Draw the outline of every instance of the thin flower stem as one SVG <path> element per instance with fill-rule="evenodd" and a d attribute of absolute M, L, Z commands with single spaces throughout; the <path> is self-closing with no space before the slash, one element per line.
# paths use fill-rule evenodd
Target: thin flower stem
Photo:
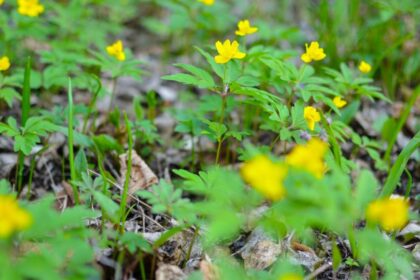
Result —
<path fill-rule="evenodd" d="M 82 131 L 85 135 L 86 132 L 88 120 L 93 110 L 94 105 L 95 106 L 97 98 L 102 88 L 102 84 L 99 78 L 95 75 L 93 75 L 94 78 L 97 83 L 98 87 L 94 94 L 94 95 L 90 103 L 89 102 L 88 112 L 85 117 L 84 119 Z"/>
<path fill-rule="evenodd" d="M 112 108 L 112 106 L 114 102 L 116 88 L 117 86 L 118 77 L 114 77 L 113 79 L 112 77 L 111 90 L 111 97 L 109 105 L 109 112 Z"/>
<path fill-rule="evenodd" d="M 226 100 L 228 89 L 228 85 L 226 85 L 224 90 L 222 94 L 221 93 L 222 103 L 220 117 L 219 122 L 220 124 L 224 124 L 224 120 L 226 105 Z M 221 146 L 222 146 L 223 139 L 219 137 L 218 141 L 218 145 L 216 155 L 216 159 L 215 163 L 218 164 L 220 159 Z"/>
<path fill-rule="evenodd" d="M 217 148 L 216 157 L 215 163 L 216 165 L 219 163 L 220 157 L 220 155 L 222 143 L 221 139 L 220 141 L 219 139 Z"/>

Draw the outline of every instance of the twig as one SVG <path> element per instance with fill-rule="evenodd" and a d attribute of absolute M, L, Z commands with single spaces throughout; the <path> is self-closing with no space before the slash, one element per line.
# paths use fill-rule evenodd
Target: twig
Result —
<path fill-rule="evenodd" d="M 146 203 L 142 201 L 135 196 L 129 193 L 128 195 L 137 202 L 142 205 L 150 209 L 152 209 L 152 207 Z M 161 228 L 165 230 L 168 230 L 164 226 L 159 223 L 146 215 L 145 217 L 155 224 Z M 116 183 L 112 181 L 107 178 L 104 179 L 120 190 L 124 189 Z M 99 176 L 101 175 L 95 171 L 88 169 L 88 172 L 94 175 Z M 165 217 L 169 221 L 170 221 L 170 217 L 163 214 L 161 216 Z"/>
<path fill-rule="evenodd" d="M 310 280 L 315 278 L 320 274 L 324 272 L 328 269 L 332 267 L 332 263 L 326 263 L 320 267 L 304 278 L 306 280 Z"/>

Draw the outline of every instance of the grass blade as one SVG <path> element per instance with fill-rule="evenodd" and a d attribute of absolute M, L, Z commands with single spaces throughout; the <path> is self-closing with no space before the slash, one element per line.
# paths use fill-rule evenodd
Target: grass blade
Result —
<path fill-rule="evenodd" d="M 74 132 L 73 121 L 73 106 L 72 87 L 72 83 L 70 78 L 69 77 L 68 92 L 68 140 L 69 160 L 71 181 L 70 182 L 71 186 L 72 186 L 75 204 L 80 204 L 78 190 L 76 184 L 75 185 L 76 177 L 76 172 L 74 158 L 74 149 L 73 145 L 74 141 L 73 132 Z"/>
<path fill-rule="evenodd" d="M 406 146 L 401 152 L 397 158 L 397 159 L 393 165 L 385 183 L 381 193 L 381 197 L 385 197 L 391 195 L 394 191 L 398 183 L 401 176 L 405 169 L 405 167 L 412 153 L 414 153 L 420 146 L 420 131 L 410 141 Z"/>
<path fill-rule="evenodd" d="M 419 95 L 420 91 L 420 86 L 418 86 L 414 91 L 407 103 L 401 116 L 399 120 L 396 128 L 393 132 L 392 136 L 388 143 L 387 149 L 384 156 L 384 161 L 388 163 L 389 165 L 390 161 L 390 158 L 393 147 L 397 139 L 397 137 L 402 128 L 406 122 L 406 121 L 410 114 L 411 109 L 415 103 L 416 100 Z"/>
<path fill-rule="evenodd" d="M 27 60 L 25 69 L 24 74 L 24 79 L 22 95 L 21 112 L 21 127 L 24 127 L 29 117 L 30 111 L 30 100 L 31 90 L 30 86 L 31 66 L 31 57 L 28 57 Z M 19 151 L 18 156 L 18 166 L 16 175 L 17 189 L 19 194 L 22 190 L 23 175 L 24 167 L 24 161 L 25 157 L 22 151 Z"/>

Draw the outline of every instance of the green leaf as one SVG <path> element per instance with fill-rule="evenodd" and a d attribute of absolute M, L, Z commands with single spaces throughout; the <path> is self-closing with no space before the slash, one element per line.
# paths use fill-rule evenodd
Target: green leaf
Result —
<path fill-rule="evenodd" d="M 153 252 L 152 247 L 142 235 L 138 233 L 130 232 L 124 232 L 120 239 L 121 243 L 126 246 L 128 250 L 131 254 L 135 254 L 137 250 L 138 250 L 150 253 Z"/>
<path fill-rule="evenodd" d="M 199 81 L 197 85 L 201 88 L 211 88 L 216 86 L 216 85 L 211 75 L 206 71 L 202 69 L 192 65 L 186 64 L 175 64 L 175 66 L 179 67 L 188 71 L 194 75 Z"/>
<path fill-rule="evenodd" d="M 86 155 L 83 149 L 80 149 L 76 155 L 75 158 L 74 162 L 76 171 L 76 178 L 78 179 L 82 178 L 82 174 L 87 172 L 88 168 L 88 164 Z"/>
<path fill-rule="evenodd" d="M 337 245 L 335 240 L 333 240 L 332 245 L 333 245 L 332 250 L 333 266 L 333 270 L 336 271 L 337 271 L 342 262 L 342 257 L 339 249 Z"/>
<path fill-rule="evenodd" d="M 119 206 L 111 199 L 107 196 L 101 192 L 97 191 L 93 191 L 93 196 L 95 200 L 100 206 L 102 210 L 106 215 L 109 218 L 115 223 L 118 223 L 119 219 Z"/>
<path fill-rule="evenodd" d="M 207 61 L 210 65 L 213 71 L 222 79 L 224 78 L 224 68 L 222 64 L 217 64 L 215 61 L 213 56 L 212 56 L 208 53 L 200 48 L 196 46 L 195 48 L 199 51 L 201 55 L 205 57 Z"/>
<path fill-rule="evenodd" d="M 375 198 L 378 187 L 378 183 L 375 177 L 371 172 L 367 170 L 363 170 L 357 179 L 356 183 L 356 187 L 354 195 L 354 199 L 355 209 L 362 211 L 366 208 L 367 204 Z"/>
<path fill-rule="evenodd" d="M 21 98 L 20 94 L 14 89 L 9 87 L 4 88 L 0 89 L 0 99 L 3 99 L 7 103 L 9 107 L 12 107 L 13 103 L 14 100 L 16 99 L 20 100 Z"/>

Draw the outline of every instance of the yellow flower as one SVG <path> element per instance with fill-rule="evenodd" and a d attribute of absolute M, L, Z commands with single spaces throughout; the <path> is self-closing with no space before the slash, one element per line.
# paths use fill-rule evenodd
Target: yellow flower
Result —
<path fill-rule="evenodd" d="M 372 202 L 368 205 L 366 212 L 366 219 L 371 222 L 375 223 L 379 223 L 384 230 L 389 231 L 393 231 L 398 230 L 402 228 L 406 225 L 408 221 L 409 211 L 409 205 L 407 200 L 402 197 L 396 196 L 392 196 L 388 198 L 379 199 Z"/>
<path fill-rule="evenodd" d="M 324 161 L 324 157 L 328 148 L 328 144 L 316 138 L 313 138 L 303 145 L 299 145 L 295 146 L 291 152 L 286 156 L 286 163 L 290 166 L 306 171 L 311 174 L 318 178 L 322 178 L 326 168 Z"/>
<path fill-rule="evenodd" d="M 311 42 L 310 46 L 308 48 L 308 44 L 305 44 L 306 51 L 301 57 L 302 61 L 306 63 L 309 63 L 313 61 L 319 61 L 325 58 L 326 56 L 323 49 L 319 47 L 319 43 L 315 41 L 316 42 Z"/>
<path fill-rule="evenodd" d="M 18 0 L 18 13 L 22 15 L 25 15 L 31 17 L 36 17 L 40 15 L 40 14 L 44 12 L 44 6 L 38 2 L 40 1 L 38 0 Z"/>
<path fill-rule="evenodd" d="M 358 67 L 361 72 L 364 73 L 369 73 L 371 70 L 371 65 L 366 62 L 362 60 L 359 65 L 359 67 Z"/>
<path fill-rule="evenodd" d="M 120 61 L 124 61 L 126 58 L 124 51 L 123 43 L 120 39 L 113 44 L 106 47 L 106 50 L 109 55 L 114 57 L 118 60 Z"/>
<path fill-rule="evenodd" d="M 258 28 L 256 27 L 252 27 L 250 24 L 249 20 L 238 21 L 238 29 L 235 33 L 240 36 L 244 36 L 252 34 L 258 31 Z"/>
<path fill-rule="evenodd" d="M 215 0 L 197 0 L 200 2 L 206 5 L 210 6 L 214 4 Z"/>
<path fill-rule="evenodd" d="M 306 106 L 304 109 L 304 119 L 306 120 L 308 128 L 311 130 L 314 130 L 315 124 L 321 120 L 319 112 L 314 107 L 310 106 Z"/>
<path fill-rule="evenodd" d="M 19 207 L 17 200 L 13 196 L 9 195 L 0 195 L 0 238 L 7 238 L 16 231 L 25 229 L 29 227 L 32 223 L 32 219 L 29 213 L 25 210 Z"/>
<path fill-rule="evenodd" d="M 285 273 L 287 274 L 283 274 L 278 280 L 303 280 L 303 277 L 301 275 L 293 273 Z"/>
<path fill-rule="evenodd" d="M 6 56 L 4 56 L 0 58 L 0 71 L 5 71 L 9 69 L 11 64 L 10 65 L 10 61 L 8 57 Z"/>
<path fill-rule="evenodd" d="M 1 6 L 4 2 L 4 0 L 0 0 L 0 4 Z"/>
<path fill-rule="evenodd" d="M 281 199 L 285 194 L 285 189 L 283 185 L 283 181 L 287 174 L 287 169 L 284 165 L 271 161 L 267 156 L 259 155 L 244 163 L 241 169 L 241 174 L 245 181 L 252 187 L 259 192 L 268 199 L 275 201 Z"/>
<path fill-rule="evenodd" d="M 338 108 L 342 108 L 342 107 L 346 106 L 347 103 L 348 102 L 342 99 L 340 98 L 342 97 L 337 96 L 335 97 L 334 97 L 333 101 L 334 105 Z"/>
<path fill-rule="evenodd" d="M 226 40 L 223 44 L 219 41 L 217 41 L 215 45 L 219 55 L 215 56 L 215 59 L 216 63 L 220 64 L 224 64 L 228 62 L 232 59 L 240 59 L 245 58 L 246 54 L 238 50 L 239 46 L 239 44 L 236 40 L 231 43 L 230 40 Z"/>

